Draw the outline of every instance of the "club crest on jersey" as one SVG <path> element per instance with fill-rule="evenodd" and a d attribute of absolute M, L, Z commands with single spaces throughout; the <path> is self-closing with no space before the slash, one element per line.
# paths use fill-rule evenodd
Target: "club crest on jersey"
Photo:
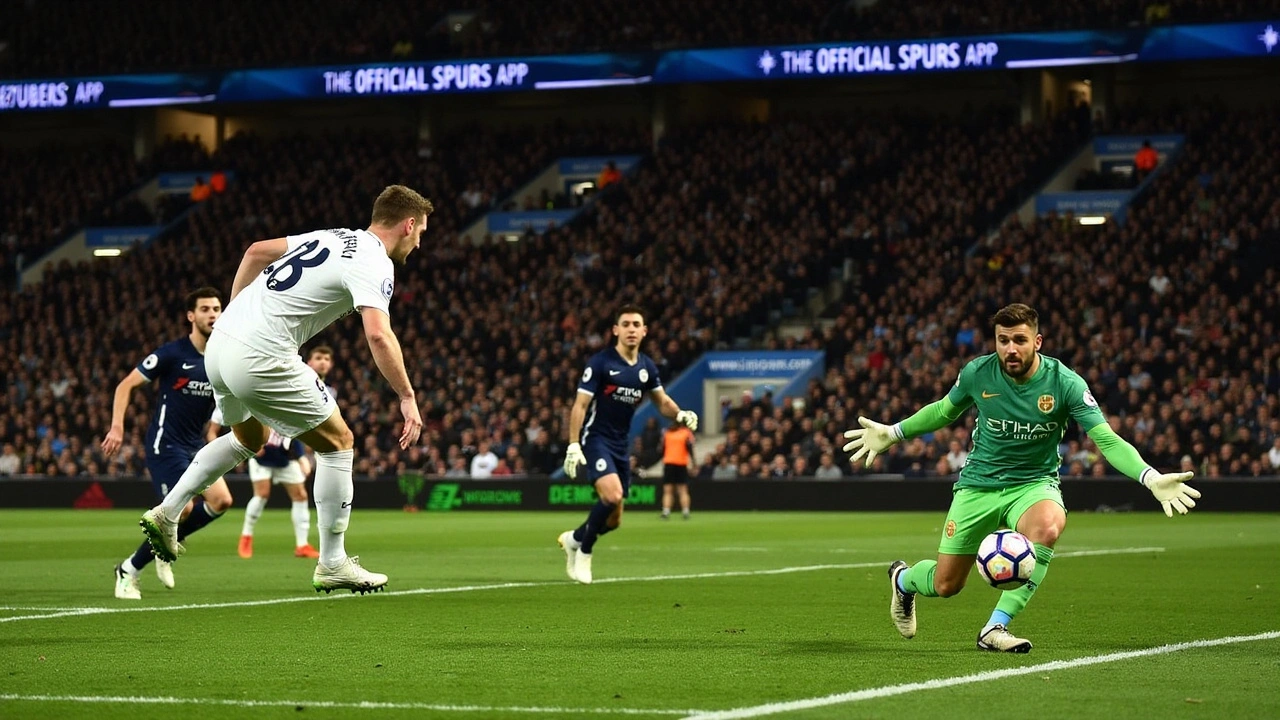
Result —
<path fill-rule="evenodd" d="M 1041 412 L 1048 414 L 1055 408 L 1055 398 L 1051 395 L 1045 394 L 1047 395 L 1041 395 L 1038 399 L 1038 407 Z"/>
<path fill-rule="evenodd" d="M 944 531 L 947 538 L 953 538 L 956 532 L 957 527 L 955 522 L 952 520 L 948 520 L 945 526 Z"/>
<path fill-rule="evenodd" d="M 647 369 L 642 368 L 639 370 L 638 377 L 642 383 L 647 383 L 649 377 Z"/>

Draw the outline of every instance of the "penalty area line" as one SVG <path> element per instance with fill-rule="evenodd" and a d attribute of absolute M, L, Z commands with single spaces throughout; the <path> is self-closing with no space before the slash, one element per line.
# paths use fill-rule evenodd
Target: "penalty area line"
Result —
<path fill-rule="evenodd" d="M 63 609 L 38 614 L 0 617 L 0 624 L 12 622 L 123 613 L 160 612 L 265 606 L 303 602 L 334 601 L 355 598 L 356 594 L 330 595 L 300 595 L 296 596 L 258 600 L 184 604 L 178 605 L 95 607 Z M 828 570 L 845 570 L 887 567 L 891 561 L 808 565 L 766 569 L 608 578 L 595 579 L 595 584 L 633 583 L 780 575 Z M 500 583 L 434 588 L 423 588 L 375 593 L 375 597 L 446 594 L 511 589 L 551 587 L 572 584 L 569 580 Z M 1054 559 L 1108 555 L 1163 553 L 1164 547 L 1131 547 L 1106 550 L 1070 551 L 1056 554 Z"/>
<path fill-rule="evenodd" d="M 1044 663 L 911 683 L 887 686 L 799 700 L 772 703 L 726 710 L 690 714 L 684 720 L 738 720 L 839 705 L 965 685 L 988 682 L 1037 673 L 1058 671 L 1173 653 L 1193 649 L 1269 640 L 1280 639 L 1280 631 L 1271 631 L 1250 635 L 1232 636 L 1170 644 L 1140 650 L 1119 652 Z"/>

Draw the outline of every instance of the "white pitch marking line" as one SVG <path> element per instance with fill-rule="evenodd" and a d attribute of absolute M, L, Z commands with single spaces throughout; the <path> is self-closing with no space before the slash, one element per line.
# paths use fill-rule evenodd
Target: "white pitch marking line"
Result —
<path fill-rule="evenodd" d="M 77 608 L 35 615 L 0 617 L 0 624 L 11 622 L 106 614 L 251 607 L 293 603 L 350 599 L 354 594 L 332 596 L 308 595 L 260 600 L 159 606 L 129 606 Z M 797 566 L 760 570 L 750 570 L 596 579 L 594 584 L 625 583 L 776 575 L 825 570 L 859 569 L 875 567 L 887 567 L 890 561 Z M 493 590 L 547 587 L 565 585 L 571 581 L 529 581 L 437 588 L 425 588 L 377 593 L 378 596 L 430 595 Z M 1156 553 L 1165 551 L 1163 547 L 1133 547 L 1075 552 L 1057 553 L 1054 559 L 1085 556 Z"/>
<path fill-rule="evenodd" d="M 1280 631 L 1271 631 L 1251 635 L 1226 637 L 1171 644 L 1134 651 L 1127 651 L 990 671 L 967 675 L 867 689 L 813 698 L 764 704 L 756 706 L 691 714 L 684 720 L 736 720 L 852 703 L 925 691 L 999 680 L 1030 674 L 1063 670 L 1173 653 L 1191 649 L 1267 640 L 1280 639 Z"/>
<path fill-rule="evenodd" d="M 587 714 L 651 715 L 686 715 L 704 711 L 692 710 L 626 708 L 583 708 L 458 705 L 419 703 L 377 702 L 373 701 L 347 702 L 288 700 L 237 700 L 233 699 L 127 696 L 28 695 L 0 694 L 0 701 L 85 703 L 104 704 L 183 705 L 219 706 L 250 708 L 267 707 L 295 707 L 300 709 L 413 710 L 492 713 L 517 713 L 548 714 L 571 717 Z"/>

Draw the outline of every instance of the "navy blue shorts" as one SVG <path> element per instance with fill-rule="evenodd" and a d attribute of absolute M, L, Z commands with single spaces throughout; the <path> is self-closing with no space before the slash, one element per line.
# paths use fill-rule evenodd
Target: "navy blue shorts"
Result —
<path fill-rule="evenodd" d="M 172 448 L 165 448 L 162 454 L 147 453 L 146 464 L 149 471 L 154 490 L 161 499 L 175 486 L 194 458 L 195 453 Z"/>
<path fill-rule="evenodd" d="M 604 445 L 589 444 L 582 448 L 587 462 L 586 469 L 586 476 L 593 486 L 600 478 L 610 474 L 617 474 L 621 481 L 624 498 L 628 495 L 631 482 L 629 455 L 624 453 L 620 454 Z"/>

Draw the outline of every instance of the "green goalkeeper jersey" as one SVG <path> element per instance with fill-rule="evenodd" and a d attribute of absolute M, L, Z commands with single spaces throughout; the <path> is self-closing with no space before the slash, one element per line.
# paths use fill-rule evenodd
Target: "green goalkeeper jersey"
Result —
<path fill-rule="evenodd" d="M 1057 359 L 1040 354 L 1040 364 L 1033 377 L 1024 384 L 1016 384 L 1004 372 L 997 354 L 989 354 L 974 359 L 965 366 L 947 397 L 954 406 L 963 409 L 976 404 L 979 414 L 973 434 L 973 447 L 955 487 L 996 488 L 1058 477 L 1061 460 L 1059 449 L 1069 419 L 1074 419 L 1085 432 L 1106 422 L 1084 379 Z"/>

